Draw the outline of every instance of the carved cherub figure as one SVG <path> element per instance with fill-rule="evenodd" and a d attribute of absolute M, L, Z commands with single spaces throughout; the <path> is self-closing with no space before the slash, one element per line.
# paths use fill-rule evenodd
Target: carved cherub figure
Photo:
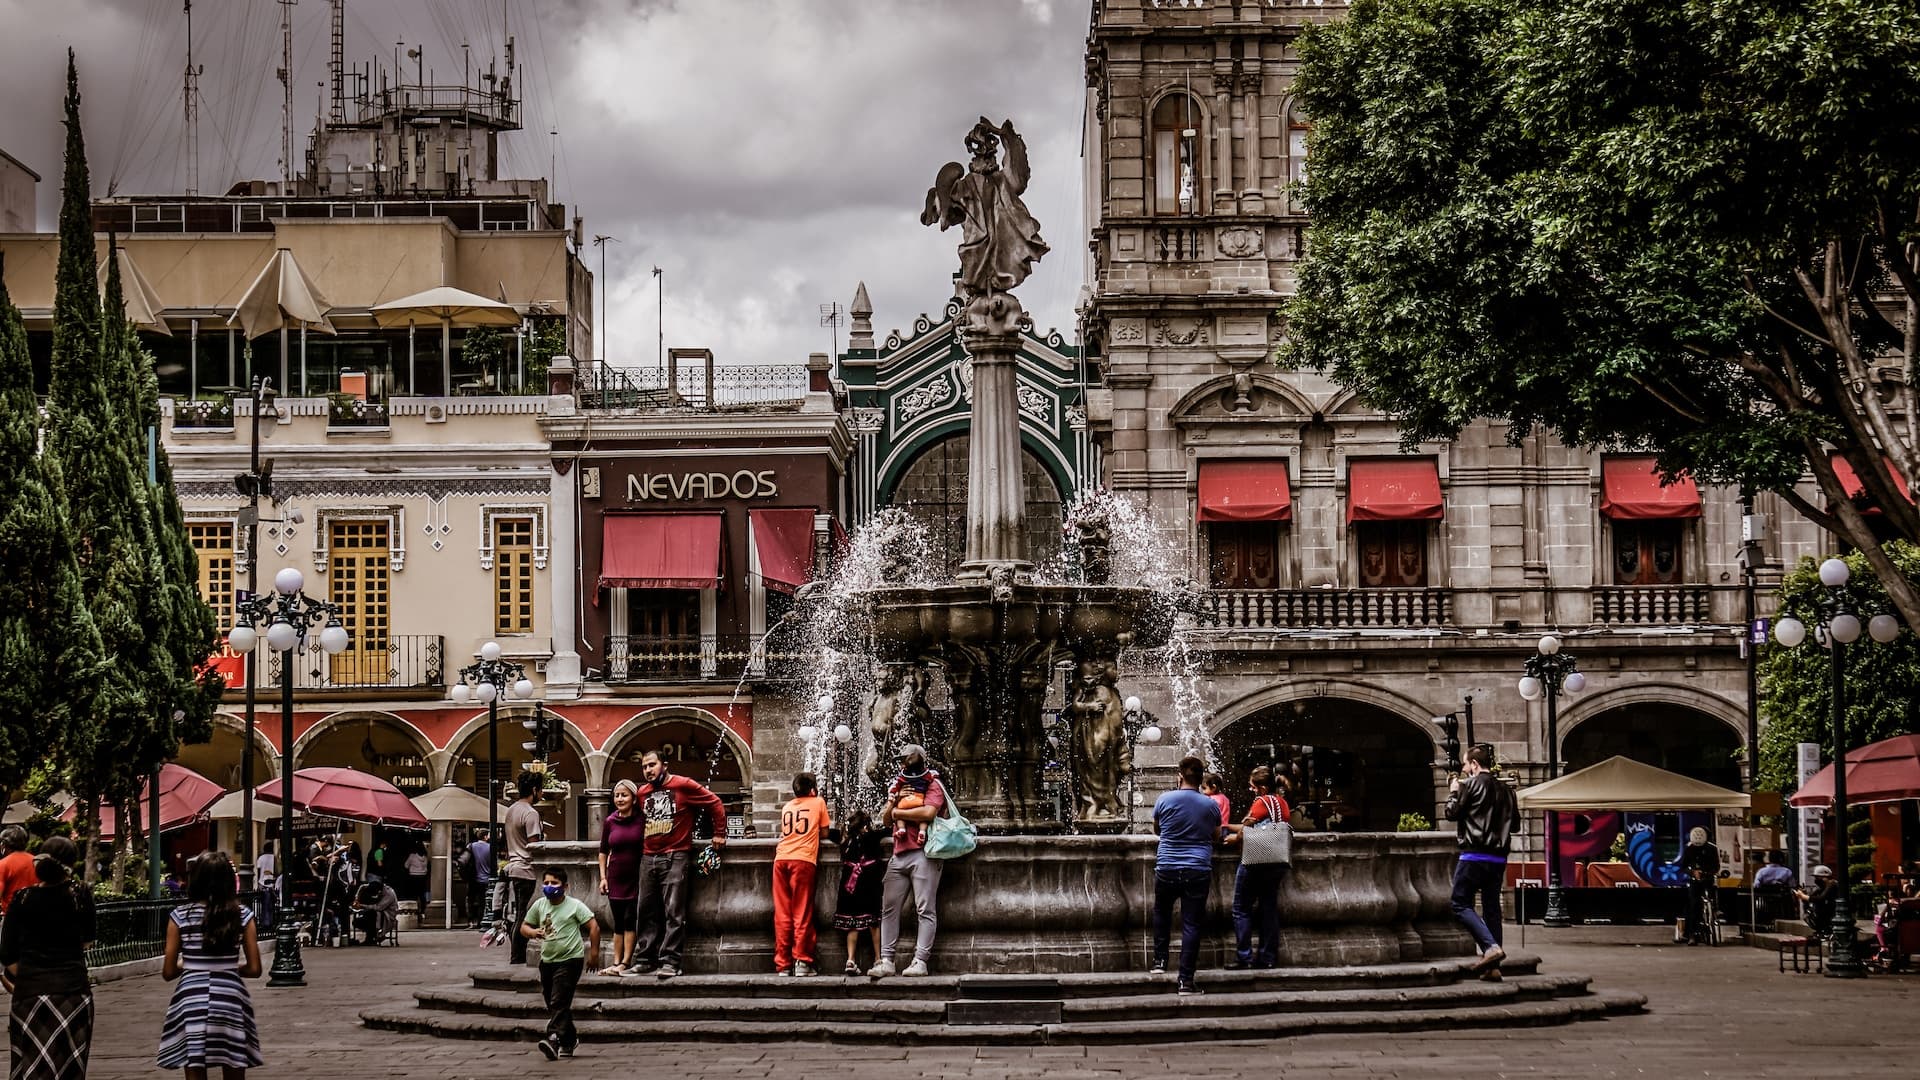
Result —
<path fill-rule="evenodd" d="M 1032 273 L 1032 264 L 1048 253 L 1049 247 L 1040 237 L 1038 224 L 1020 199 L 1031 175 L 1025 144 L 1009 120 L 996 127 L 983 115 L 964 140 L 971 156 L 967 166 L 953 161 L 942 167 L 927 195 L 921 222 L 945 230 L 956 225 L 962 229 L 960 282 L 967 291 L 976 296 L 1013 290 Z M 999 152 L 1004 142 L 1004 164 Z"/>

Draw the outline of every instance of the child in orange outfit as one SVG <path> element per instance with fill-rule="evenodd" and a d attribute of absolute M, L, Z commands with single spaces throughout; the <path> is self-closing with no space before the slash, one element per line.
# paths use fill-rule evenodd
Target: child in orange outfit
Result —
<path fill-rule="evenodd" d="M 810 976 L 816 974 L 816 939 L 813 896 L 821 836 L 832 826 L 826 802 L 817 795 L 816 777 L 803 771 L 795 776 L 792 787 L 794 798 L 782 808 L 773 872 L 773 897 L 775 928 L 775 974 L 779 976 Z"/>

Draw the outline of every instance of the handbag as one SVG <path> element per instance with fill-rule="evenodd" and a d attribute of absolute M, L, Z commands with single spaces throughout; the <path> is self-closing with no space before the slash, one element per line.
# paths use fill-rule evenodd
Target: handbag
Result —
<path fill-rule="evenodd" d="M 1279 817 L 1278 800 L 1270 795 L 1262 798 L 1273 801 L 1268 804 L 1268 818 L 1245 827 L 1242 832 L 1242 847 L 1241 864 L 1250 866 L 1289 865 L 1291 860 L 1292 826 Z"/>
<path fill-rule="evenodd" d="M 923 849 L 928 858 L 945 860 L 961 857 L 974 851 L 977 845 L 977 831 L 973 823 L 965 817 L 942 784 L 944 814 L 936 817 L 929 823 Z"/>

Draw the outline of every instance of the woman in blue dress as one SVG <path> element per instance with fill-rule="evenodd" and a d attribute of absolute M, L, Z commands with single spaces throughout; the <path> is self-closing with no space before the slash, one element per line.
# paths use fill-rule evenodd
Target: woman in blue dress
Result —
<path fill-rule="evenodd" d="M 221 852 L 207 852 L 190 861 L 188 877 L 188 903 L 174 910 L 168 923 L 162 974 L 167 981 L 178 980 L 166 1014 L 157 1061 L 159 1067 L 184 1069 L 187 1080 L 204 1080 L 216 1066 L 225 1080 L 241 1080 L 249 1067 L 263 1065 L 253 1007 L 244 980 L 261 975 L 262 963 L 252 911 L 238 903 L 236 874 L 229 858 Z"/>

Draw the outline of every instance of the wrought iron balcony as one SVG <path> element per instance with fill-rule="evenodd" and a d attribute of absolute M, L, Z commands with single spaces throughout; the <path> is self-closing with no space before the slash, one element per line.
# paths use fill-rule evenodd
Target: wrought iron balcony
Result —
<path fill-rule="evenodd" d="M 1593 590 L 1593 619 L 1595 623 L 1612 626 L 1667 626 L 1712 623 L 1711 587 L 1704 585 L 1668 585 L 1664 586 L 1596 586 Z"/>
<path fill-rule="evenodd" d="M 607 659 L 603 679 L 610 684 L 717 680 L 735 684 L 744 677 L 759 681 L 798 679 L 809 654 L 783 636 L 748 635 L 684 636 L 667 637 L 628 635 L 615 635 L 605 638 L 603 656 Z"/>
<path fill-rule="evenodd" d="M 438 691 L 446 687 L 444 637 L 439 635 L 388 635 L 374 642 L 353 641 L 345 652 L 330 657 L 321 650 L 315 635 L 295 654 L 293 674 L 295 692 L 407 691 Z M 262 688 L 278 687 L 283 654 L 261 647 L 267 657 L 261 681 Z"/>
<path fill-rule="evenodd" d="M 1231 630 L 1293 630 L 1442 628 L 1451 625 L 1450 590 L 1438 588 L 1215 590 L 1205 593 L 1204 608 L 1216 628 Z"/>
<path fill-rule="evenodd" d="M 671 371 L 656 367 L 618 367 L 602 363 L 587 364 L 580 376 L 578 392 L 582 406 L 591 409 L 622 410 L 700 409 L 798 402 L 808 393 L 808 369 L 803 365 L 745 366 L 715 366 L 696 364 Z"/>

